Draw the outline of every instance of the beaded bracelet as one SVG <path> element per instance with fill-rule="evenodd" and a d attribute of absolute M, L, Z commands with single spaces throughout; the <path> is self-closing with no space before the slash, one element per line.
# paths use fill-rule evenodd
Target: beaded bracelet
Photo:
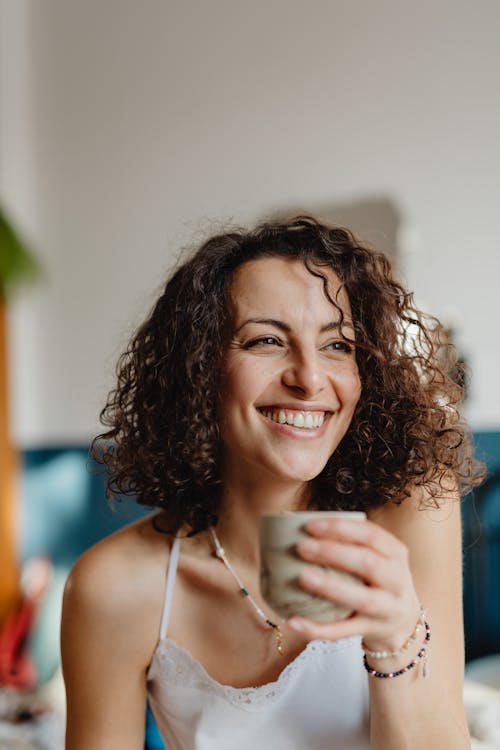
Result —
<path fill-rule="evenodd" d="M 420 609 L 420 614 L 414 629 L 410 636 L 408 638 L 398 650 L 393 652 L 381 651 L 371 651 L 366 648 L 364 641 L 362 641 L 362 648 L 367 656 L 372 659 L 382 659 L 400 656 L 407 650 L 412 643 L 414 643 L 420 630 L 424 626 L 426 613 L 424 608 L 421 604 Z"/>
<path fill-rule="evenodd" d="M 425 634 L 424 644 L 415 658 L 406 666 L 398 670 L 391 672 L 381 672 L 374 669 L 368 664 L 366 652 L 363 656 L 363 663 L 366 670 L 371 677 L 387 679 L 398 677 L 410 671 L 421 661 L 423 661 L 423 666 L 422 675 L 425 679 L 428 675 L 427 656 L 428 658 L 427 645 L 430 641 L 431 633 L 430 628 L 428 623 L 424 620 Z"/>

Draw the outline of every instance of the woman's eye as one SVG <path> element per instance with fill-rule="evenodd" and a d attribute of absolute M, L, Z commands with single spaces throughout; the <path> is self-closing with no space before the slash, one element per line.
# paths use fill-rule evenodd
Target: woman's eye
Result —
<path fill-rule="evenodd" d="M 337 351 L 347 353 L 353 353 L 353 347 L 348 341 L 341 340 L 331 342 L 324 347 L 327 351 Z"/>
<path fill-rule="evenodd" d="M 253 339 L 245 344 L 243 348 L 248 349 L 261 346 L 261 347 L 268 346 L 280 346 L 281 344 L 277 338 L 273 336 L 263 336 L 256 339 Z"/>

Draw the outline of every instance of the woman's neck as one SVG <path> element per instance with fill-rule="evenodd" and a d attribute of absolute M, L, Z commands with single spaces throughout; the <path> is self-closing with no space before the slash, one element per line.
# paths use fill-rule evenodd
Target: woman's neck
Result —
<path fill-rule="evenodd" d="M 257 482 L 250 482 L 243 486 L 240 481 L 238 484 L 225 481 L 217 532 L 222 544 L 232 559 L 239 558 L 247 565 L 259 565 L 258 549 L 259 545 L 259 518 L 262 513 L 275 513 L 297 511 L 306 507 L 309 492 L 307 484 L 297 485 L 288 485 Z"/>

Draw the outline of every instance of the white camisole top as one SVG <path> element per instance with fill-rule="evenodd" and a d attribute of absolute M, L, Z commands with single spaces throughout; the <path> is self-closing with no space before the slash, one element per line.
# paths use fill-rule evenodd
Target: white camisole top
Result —
<path fill-rule="evenodd" d="M 360 638 L 350 638 L 335 642 L 313 641 L 284 669 L 276 681 L 259 687 L 237 688 L 219 683 L 210 676 L 199 662 L 166 636 L 178 562 L 180 539 L 176 538 L 172 547 L 168 569 L 165 599 L 159 641 L 147 674 L 149 704 L 160 732 L 169 750 L 369 750 L 369 706 L 368 677 L 363 667 Z"/>

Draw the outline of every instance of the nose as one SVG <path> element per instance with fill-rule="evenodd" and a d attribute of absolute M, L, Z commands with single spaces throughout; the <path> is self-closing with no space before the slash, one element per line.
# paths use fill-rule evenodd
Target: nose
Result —
<path fill-rule="evenodd" d="M 326 375 L 319 361 L 317 352 L 296 353 L 287 363 L 282 375 L 282 381 L 285 386 L 304 399 L 310 399 L 319 395 L 325 387 L 326 383 Z"/>

